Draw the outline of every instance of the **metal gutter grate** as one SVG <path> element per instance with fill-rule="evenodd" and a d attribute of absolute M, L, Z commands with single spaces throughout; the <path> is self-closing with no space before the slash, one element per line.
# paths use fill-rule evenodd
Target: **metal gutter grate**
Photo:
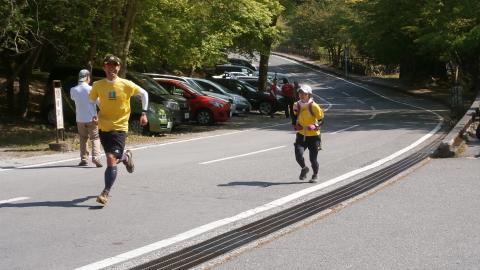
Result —
<path fill-rule="evenodd" d="M 440 141 L 436 140 L 417 152 L 403 159 L 380 170 L 332 191 L 309 200 L 305 202 L 236 229 L 225 233 L 165 256 L 135 267 L 130 269 L 134 270 L 188 269 L 210 260 L 270 234 L 334 206 L 363 193 L 388 180 L 425 159 L 429 157 Z"/>

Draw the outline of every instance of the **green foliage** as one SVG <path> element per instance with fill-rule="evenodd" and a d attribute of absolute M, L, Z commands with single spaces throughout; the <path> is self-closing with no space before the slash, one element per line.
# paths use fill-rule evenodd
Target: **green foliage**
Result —
<path fill-rule="evenodd" d="M 297 48 L 323 48 L 327 50 L 333 63 L 337 65 L 342 51 L 345 46 L 349 46 L 350 42 L 350 28 L 353 23 L 354 15 L 346 1 L 340 0 L 335 1 L 331 0 L 325 0 L 321 1 L 315 0 L 306 0 L 297 8 L 295 13 L 290 19 L 290 25 L 292 28 L 292 35 L 290 40 Z"/>
<path fill-rule="evenodd" d="M 275 35 L 275 31 L 270 28 L 272 12 L 280 8 L 277 1 L 257 1 L 251 0 L 231 1 L 227 0 L 207 1 L 180 0 L 175 1 L 169 0 L 153 1 L 149 8 L 141 11 L 140 18 L 136 26 L 133 41 L 132 48 L 135 64 L 143 69 L 170 69 L 179 68 L 185 70 L 193 70 L 200 67 L 213 65 L 225 59 L 225 48 L 235 48 L 245 51 L 251 51 L 260 47 L 256 44 L 266 35 Z"/>

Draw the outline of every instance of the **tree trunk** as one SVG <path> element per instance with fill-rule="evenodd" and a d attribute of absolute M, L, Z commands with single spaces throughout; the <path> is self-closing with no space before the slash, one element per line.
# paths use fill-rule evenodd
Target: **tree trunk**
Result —
<path fill-rule="evenodd" d="M 268 65 L 270 53 L 262 53 L 260 54 L 259 73 L 259 87 L 258 91 L 263 92 L 267 91 L 266 86 L 268 84 L 266 84 L 268 76 L 267 71 L 268 73 Z"/>
<path fill-rule="evenodd" d="M 23 118 L 26 119 L 29 112 L 28 107 L 29 103 L 30 91 L 30 85 L 31 69 L 28 70 L 28 68 L 25 68 L 20 72 L 19 77 L 19 83 L 18 104 L 18 115 Z"/>
<path fill-rule="evenodd" d="M 136 17 L 138 4 L 137 0 L 126 0 L 126 2 L 120 10 L 120 14 L 115 15 L 112 24 L 112 35 L 114 38 L 114 42 L 117 46 L 114 48 L 114 52 L 122 61 L 122 68 L 120 72 L 120 77 L 125 77 L 126 72 L 127 68 L 127 60 L 129 49 L 131 43 L 131 39 L 135 17 Z"/>
<path fill-rule="evenodd" d="M 271 51 L 271 46 L 272 48 L 273 41 L 272 37 L 266 36 L 268 37 L 264 37 L 263 42 L 263 49 L 260 53 L 259 74 L 259 91 L 266 91 L 267 82 L 268 74 L 268 64 Z M 272 27 L 276 25 L 278 17 L 274 16 L 272 19 L 270 26 Z"/>
<path fill-rule="evenodd" d="M 10 62 L 5 65 L 6 67 L 6 84 L 5 82 L 7 94 L 6 96 L 7 98 L 7 114 L 13 116 L 15 113 L 16 108 L 15 107 L 15 94 L 14 83 L 16 79 L 15 73 L 13 71 L 13 63 Z"/>

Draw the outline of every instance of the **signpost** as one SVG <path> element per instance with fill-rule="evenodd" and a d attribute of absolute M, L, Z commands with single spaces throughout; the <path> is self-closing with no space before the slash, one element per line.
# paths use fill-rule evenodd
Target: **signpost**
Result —
<path fill-rule="evenodd" d="M 62 95 L 61 82 L 58 80 L 53 80 L 54 98 L 56 121 L 56 143 L 50 143 L 49 145 L 50 149 L 57 151 L 63 151 L 63 152 L 72 150 L 69 144 L 65 142 L 64 125 L 63 108 L 62 99 Z M 62 142 L 58 142 L 61 137 Z"/>
<path fill-rule="evenodd" d="M 55 101 L 56 121 L 56 126 L 57 134 L 56 141 L 58 144 L 59 140 L 59 133 L 61 133 L 61 137 L 63 142 L 65 140 L 64 135 L 64 129 L 63 108 L 62 99 L 61 82 L 58 80 L 53 80 L 54 97 Z"/>

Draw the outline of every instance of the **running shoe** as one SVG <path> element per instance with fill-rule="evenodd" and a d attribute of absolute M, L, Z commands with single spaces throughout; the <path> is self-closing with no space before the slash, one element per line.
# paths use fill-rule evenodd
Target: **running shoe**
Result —
<path fill-rule="evenodd" d="M 301 172 L 299 178 L 301 180 L 305 180 L 308 172 L 309 172 L 309 168 L 305 166 L 305 167 L 301 169 Z"/>
<path fill-rule="evenodd" d="M 97 168 L 103 167 L 102 163 L 97 159 L 93 159 L 92 161 L 95 165 Z"/>
<path fill-rule="evenodd" d="M 133 154 L 130 150 L 126 150 L 125 155 L 126 155 L 128 159 L 127 160 L 123 162 L 126 167 L 126 168 L 129 173 L 133 173 L 134 169 Z"/>
<path fill-rule="evenodd" d="M 106 205 L 106 204 L 108 200 L 108 191 L 106 191 L 104 190 L 98 197 L 97 195 L 96 201 L 101 204 Z"/>

